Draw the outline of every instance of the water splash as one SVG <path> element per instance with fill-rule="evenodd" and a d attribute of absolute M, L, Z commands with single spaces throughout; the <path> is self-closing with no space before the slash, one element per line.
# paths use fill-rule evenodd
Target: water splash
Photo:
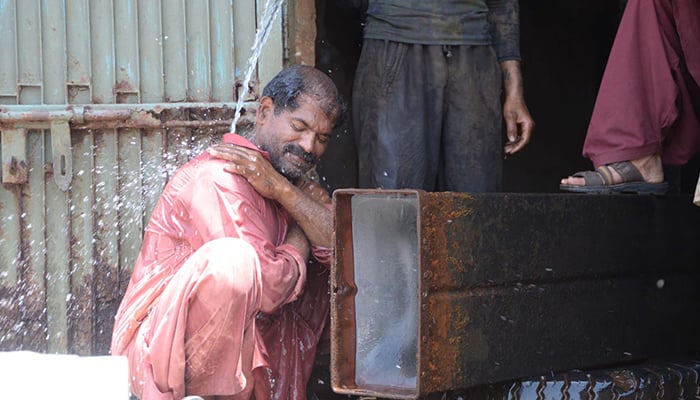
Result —
<path fill-rule="evenodd" d="M 232 123 L 230 128 L 231 132 L 235 132 L 237 121 L 239 120 L 245 97 L 248 92 L 248 86 L 259 57 L 263 46 L 267 40 L 273 23 L 280 11 L 284 0 L 266 0 L 265 7 L 260 26 L 256 33 L 251 55 L 247 62 L 247 66 L 242 88 L 242 90 L 237 100 L 236 108 Z"/>

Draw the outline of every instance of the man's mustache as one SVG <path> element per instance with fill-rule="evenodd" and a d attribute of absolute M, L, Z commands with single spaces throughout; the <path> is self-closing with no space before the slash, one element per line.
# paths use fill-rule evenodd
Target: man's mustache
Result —
<path fill-rule="evenodd" d="M 295 155 L 299 157 L 305 161 L 310 164 L 313 164 L 317 161 L 314 155 L 305 151 L 298 145 L 291 143 L 287 143 L 283 148 L 283 153 L 290 153 Z"/>

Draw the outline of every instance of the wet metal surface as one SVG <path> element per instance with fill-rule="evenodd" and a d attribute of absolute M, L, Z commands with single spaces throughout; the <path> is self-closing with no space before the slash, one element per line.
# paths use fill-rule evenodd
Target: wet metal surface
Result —
<path fill-rule="evenodd" d="M 520 379 L 510 382 L 487 385 L 466 390 L 444 394 L 443 400 L 471 399 L 490 400 L 534 400 L 557 399 L 583 400 L 606 399 L 634 400 L 638 399 L 663 400 L 696 399 L 700 397 L 700 359 L 696 357 L 685 357 L 671 360 L 654 360 L 643 363 L 588 371 L 575 370 L 556 374 L 550 374 Z"/>
<path fill-rule="evenodd" d="M 699 321 L 700 309 L 700 249 L 697 245 L 700 240 L 700 209 L 692 205 L 689 197 L 588 196 L 574 195 L 428 193 L 417 191 L 383 191 L 341 190 L 334 193 L 336 224 L 336 251 L 332 277 L 332 387 L 339 393 L 381 397 L 413 398 L 430 393 L 577 368 L 587 368 L 700 350 Z M 355 342 L 363 332 L 356 332 L 355 298 L 361 278 L 354 276 L 351 197 L 367 195 L 418 197 L 418 281 L 414 289 L 420 305 L 416 316 L 419 340 L 416 347 L 418 378 L 415 390 L 392 387 L 363 387 L 356 382 Z M 376 246 L 391 245 L 390 236 Z M 390 286 L 396 282 L 373 282 Z"/>

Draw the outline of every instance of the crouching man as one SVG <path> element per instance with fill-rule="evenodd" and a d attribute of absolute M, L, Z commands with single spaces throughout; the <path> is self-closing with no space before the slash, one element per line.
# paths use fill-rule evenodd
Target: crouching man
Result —
<path fill-rule="evenodd" d="M 117 355 L 126 355 L 129 360 L 132 392 L 142 400 L 180 399 L 188 395 L 198 395 L 207 399 L 288 398 L 303 399 L 315 352 L 328 315 L 327 270 L 314 266 L 330 264 L 331 255 L 332 215 L 328 193 L 304 177 L 325 151 L 333 130 L 345 118 L 345 107 L 333 82 L 319 70 L 306 66 L 293 66 L 282 71 L 264 88 L 252 133 L 246 137 L 226 133 L 222 143 L 205 151 L 178 170 L 164 189 L 146 227 L 141 250 L 115 321 L 111 351 Z"/>

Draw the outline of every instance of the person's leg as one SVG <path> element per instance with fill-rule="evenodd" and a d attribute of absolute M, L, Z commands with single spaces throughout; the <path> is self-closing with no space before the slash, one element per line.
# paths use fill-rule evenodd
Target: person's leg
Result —
<path fill-rule="evenodd" d="M 262 289 L 258 257 L 252 246 L 238 239 L 224 238 L 207 243 L 194 253 L 180 268 L 170 281 L 142 327 L 135 344 L 132 353 L 141 373 L 143 397 L 157 399 L 179 398 L 185 395 L 216 396 L 224 395 L 244 399 L 250 398 L 253 388 L 252 371 L 256 330 L 254 320 L 260 306 Z"/>
<path fill-rule="evenodd" d="M 669 0 L 630 0 L 625 11 L 609 59 L 596 102 L 584 145 L 584 155 L 592 160 L 598 170 L 578 173 L 561 180 L 562 190 L 609 191 L 614 184 L 622 191 L 629 189 L 654 192 L 663 191 L 663 164 L 681 164 L 687 161 L 700 144 L 697 137 L 697 116 L 689 110 L 692 100 L 688 88 L 688 73 L 684 72 L 683 49 L 677 32 L 673 6 Z"/>
<path fill-rule="evenodd" d="M 432 65 L 443 57 L 439 46 L 412 45 L 388 41 L 366 40 L 356 72 L 353 96 L 354 127 L 358 152 L 359 186 L 365 188 L 383 188 L 387 189 L 412 188 L 435 190 L 439 155 L 443 91 L 446 77 L 445 64 Z"/>
<path fill-rule="evenodd" d="M 297 300 L 282 307 L 279 312 L 272 315 L 260 313 L 256 319 L 256 327 L 265 345 L 269 366 L 257 369 L 255 373 L 263 378 L 256 379 L 255 396 L 256 400 L 263 400 L 272 394 L 272 398 L 288 398 L 301 399 L 305 397 L 306 389 L 315 361 L 318 343 L 329 319 L 330 301 L 328 282 L 329 270 L 312 260 L 308 266 L 305 289 Z"/>
<path fill-rule="evenodd" d="M 700 151 L 700 2 L 696 0 L 676 0 L 672 2 L 675 27 L 678 36 L 679 48 L 678 72 L 674 75 L 679 91 L 678 97 L 676 101 L 678 109 L 678 118 L 665 139 L 662 157 L 664 164 L 683 165 Z"/>
<path fill-rule="evenodd" d="M 490 46 L 452 46 L 447 60 L 449 73 L 448 83 L 445 96 L 445 107 L 440 178 L 440 190 L 467 192 L 500 192 L 502 182 L 503 126 L 501 97 L 502 79 L 495 53 Z"/>

